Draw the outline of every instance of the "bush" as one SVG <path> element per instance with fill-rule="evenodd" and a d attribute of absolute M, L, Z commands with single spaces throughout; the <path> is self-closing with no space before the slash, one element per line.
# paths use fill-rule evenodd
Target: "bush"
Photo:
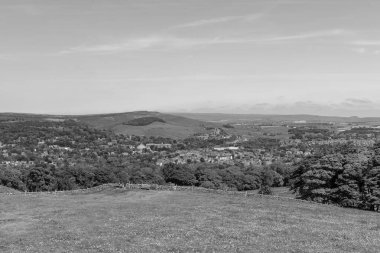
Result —
<path fill-rule="evenodd" d="M 266 185 L 266 186 L 261 187 L 258 193 L 260 194 L 267 195 L 272 195 L 272 191 L 271 187 L 270 187 Z"/>
<path fill-rule="evenodd" d="M 208 181 L 204 181 L 198 186 L 205 188 L 214 189 L 215 187 L 215 186 L 212 182 Z"/>

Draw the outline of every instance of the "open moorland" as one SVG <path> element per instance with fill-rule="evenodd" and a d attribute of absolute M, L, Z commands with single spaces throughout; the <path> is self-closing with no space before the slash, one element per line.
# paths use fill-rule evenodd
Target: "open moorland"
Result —
<path fill-rule="evenodd" d="M 64 193 L 54 194 L 38 193 L 25 195 L 21 193 L 12 195 L 0 194 L 0 252 L 6 252 L 379 252 L 380 244 L 380 217 L 378 213 L 296 201 L 267 198 L 222 195 L 224 194 L 174 191 L 150 191 L 119 189 L 106 189 L 100 192 L 90 193 Z"/>

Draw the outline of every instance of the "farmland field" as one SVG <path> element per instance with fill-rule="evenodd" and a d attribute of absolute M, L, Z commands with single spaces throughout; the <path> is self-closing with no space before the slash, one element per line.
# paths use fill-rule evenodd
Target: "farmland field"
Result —
<path fill-rule="evenodd" d="M 10 195 L 0 194 L 0 252 L 380 252 L 380 214 L 377 213 L 295 201 L 266 198 L 223 195 L 214 193 L 207 193 L 172 191 L 153 191 L 111 189 L 95 193 L 58 194 Z"/>

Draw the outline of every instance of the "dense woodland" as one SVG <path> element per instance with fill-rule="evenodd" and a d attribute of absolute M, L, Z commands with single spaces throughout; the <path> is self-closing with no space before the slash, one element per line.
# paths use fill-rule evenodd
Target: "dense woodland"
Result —
<path fill-rule="evenodd" d="M 166 138 L 117 135 L 111 132 L 91 128 L 74 120 L 54 121 L 26 121 L 18 119 L 16 120 L 3 120 L 0 124 L 0 184 L 23 191 L 44 191 L 67 190 L 91 187 L 106 183 L 140 183 L 189 185 L 209 188 L 245 191 L 259 189 L 261 193 L 271 194 L 271 187 L 288 186 L 297 193 L 300 198 L 325 203 L 337 204 L 342 206 L 373 210 L 379 210 L 380 202 L 380 144 L 376 144 L 373 148 L 358 148 L 348 144 L 336 146 L 322 146 L 312 155 L 292 164 L 279 162 L 260 166 L 245 166 L 241 164 L 210 164 L 205 162 L 182 164 L 169 163 L 159 167 L 156 163 L 157 159 L 171 155 L 178 150 L 183 150 L 223 144 L 224 140 L 200 140 L 192 137 L 181 141 Z M 245 150 L 263 149 L 275 153 L 283 149 L 277 140 L 260 138 L 242 143 Z M 137 152 L 135 147 L 141 143 L 172 143 L 172 149 L 149 153 Z M 324 134 L 323 130 L 313 132 L 317 134 Z M 295 131 L 295 135 L 300 133 Z"/>

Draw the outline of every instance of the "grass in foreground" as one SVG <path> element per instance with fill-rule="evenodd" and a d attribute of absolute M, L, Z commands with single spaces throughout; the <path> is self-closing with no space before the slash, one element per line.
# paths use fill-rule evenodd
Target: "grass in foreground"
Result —
<path fill-rule="evenodd" d="M 52 195 L 42 194 L 25 196 L 21 194 L 17 195 L 0 195 L 0 252 L 380 252 L 380 214 L 371 212 L 273 199 L 247 198 L 236 196 L 188 192 L 129 191 L 120 189 L 88 194 L 66 194 Z"/>

